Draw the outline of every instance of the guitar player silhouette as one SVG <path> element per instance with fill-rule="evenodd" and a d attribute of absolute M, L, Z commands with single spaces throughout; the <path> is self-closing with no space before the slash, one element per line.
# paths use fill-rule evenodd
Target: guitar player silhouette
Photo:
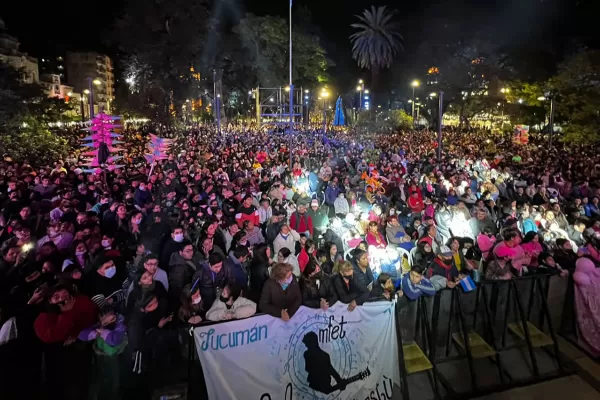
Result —
<path fill-rule="evenodd" d="M 364 379 L 370 375 L 369 368 L 349 378 L 343 379 L 333 367 L 329 354 L 320 348 L 316 332 L 307 332 L 303 338 L 303 342 L 308 349 L 304 352 L 305 365 L 305 369 L 308 374 L 307 379 L 310 388 L 325 394 L 329 394 L 337 390 L 344 391 L 347 385 L 356 381 Z M 333 387 L 331 384 L 332 376 L 336 383 Z"/>

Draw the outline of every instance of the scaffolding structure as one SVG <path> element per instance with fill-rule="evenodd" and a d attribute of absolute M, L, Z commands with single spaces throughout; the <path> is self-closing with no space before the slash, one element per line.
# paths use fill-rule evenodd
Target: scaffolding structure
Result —
<path fill-rule="evenodd" d="M 267 88 L 258 87 L 253 91 L 256 107 L 256 119 L 259 126 L 261 126 L 265 123 L 274 124 L 283 128 L 290 123 L 290 96 L 289 87 Z M 295 124 L 304 122 L 304 107 L 307 107 L 303 98 L 303 87 L 293 89 L 293 111 L 292 115 Z"/>

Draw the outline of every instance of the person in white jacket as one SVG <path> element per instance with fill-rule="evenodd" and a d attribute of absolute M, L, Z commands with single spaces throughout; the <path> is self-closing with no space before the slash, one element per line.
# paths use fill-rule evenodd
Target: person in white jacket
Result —
<path fill-rule="evenodd" d="M 257 306 L 254 302 L 246 298 L 242 297 L 242 291 L 240 286 L 232 284 L 225 287 L 219 297 L 213 303 L 206 315 L 206 318 L 211 321 L 221 321 L 226 320 L 247 318 L 255 314 Z"/>
<path fill-rule="evenodd" d="M 344 192 L 340 192 L 338 196 L 335 200 L 334 203 L 335 213 L 338 214 L 344 215 L 344 216 L 348 214 L 350 210 L 349 208 L 349 204 L 346 198 L 345 199 L 345 194 Z"/>
<path fill-rule="evenodd" d="M 285 247 L 289 249 L 291 253 L 295 253 L 295 243 L 300 240 L 300 235 L 296 231 L 292 229 L 286 224 L 285 224 L 280 227 L 280 232 L 274 240 L 273 245 L 274 254 L 278 254 L 281 249 Z"/>

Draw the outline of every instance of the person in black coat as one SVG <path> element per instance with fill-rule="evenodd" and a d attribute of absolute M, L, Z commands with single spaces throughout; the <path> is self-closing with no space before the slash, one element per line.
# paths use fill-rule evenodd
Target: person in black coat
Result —
<path fill-rule="evenodd" d="M 160 263 L 159 265 L 168 272 L 168 267 L 170 264 L 170 259 L 172 254 L 181 250 L 184 239 L 184 230 L 181 226 L 177 226 L 173 228 L 171 235 L 168 239 L 164 245 L 161 250 Z"/>
<path fill-rule="evenodd" d="M 361 305 L 370 298 L 370 292 L 358 282 L 354 276 L 354 269 L 351 263 L 347 261 L 341 261 L 336 266 L 336 273 L 333 278 L 333 283 L 338 299 L 343 303 L 348 305 L 348 310 L 353 311 L 357 305 Z"/>
<path fill-rule="evenodd" d="M 258 304 L 265 283 L 269 278 L 269 268 L 273 261 L 271 258 L 271 250 L 269 246 L 263 243 L 256 246 L 253 252 L 253 257 L 248 268 L 250 288 L 249 289 L 248 298 Z"/>
<path fill-rule="evenodd" d="M 325 274 L 314 260 L 310 260 L 304 270 L 300 279 L 300 288 L 302 296 L 302 304 L 307 307 L 312 308 L 320 308 L 325 310 L 334 305 L 337 300 L 337 295 L 331 278 Z"/>
<path fill-rule="evenodd" d="M 218 253 L 212 253 L 209 257 L 208 263 L 203 264 L 195 273 L 192 279 L 193 285 L 199 285 L 201 295 L 206 309 L 209 310 L 217 296 L 217 292 L 225 287 L 231 281 L 230 272 L 223 264 L 224 258 Z"/>
<path fill-rule="evenodd" d="M 285 263 L 274 264 L 271 273 L 271 278 L 265 284 L 262 291 L 259 306 L 260 311 L 281 319 L 287 321 L 293 316 L 302 304 L 302 297 L 298 283 L 292 272 L 293 267 L 289 264 Z"/>

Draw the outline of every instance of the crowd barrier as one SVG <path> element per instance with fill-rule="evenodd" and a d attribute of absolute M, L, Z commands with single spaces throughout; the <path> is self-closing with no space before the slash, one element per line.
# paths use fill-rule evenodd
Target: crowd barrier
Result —
<path fill-rule="evenodd" d="M 404 399 L 424 398 L 415 388 L 415 380 L 426 378 L 435 398 L 461 398 L 474 397 L 563 376 L 572 373 L 561 357 L 555 327 L 560 324 L 572 328 L 573 321 L 557 321 L 551 315 L 548 305 L 549 276 L 539 275 L 506 281 L 482 281 L 473 292 L 464 292 L 460 287 L 439 291 L 435 296 L 411 302 L 400 297 L 393 306 L 397 347 L 393 357 L 399 368 L 398 389 Z M 201 365 L 192 330 L 179 329 L 179 341 L 184 347 L 177 377 L 160 384 L 152 381 L 152 374 L 139 377 L 131 375 L 129 361 L 124 357 L 118 368 L 123 368 L 125 383 L 131 379 L 137 379 L 135 386 L 141 387 L 153 385 L 153 399 L 207 399 L 208 395 L 203 368 L 214 368 L 214 365 Z M 107 375 L 106 368 L 115 369 L 117 364 L 100 362 L 96 359 L 91 365 L 92 383 Z M 202 328 L 230 325 L 237 321 L 203 323 Z M 266 317 L 262 314 L 257 314 L 246 321 L 258 321 Z M 343 328 L 352 329 L 349 324 Z"/>
<path fill-rule="evenodd" d="M 475 291 L 464 293 L 461 288 L 445 289 L 430 298 L 422 297 L 412 303 L 401 297 L 396 303 L 395 310 L 398 347 L 397 354 L 400 371 L 400 388 L 402 399 L 423 398 L 420 394 L 411 394 L 411 382 L 414 377 L 425 373 L 435 398 L 470 398 L 557 378 L 571 373 L 561 358 L 559 346 L 553 322 L 548 309 L 547 299 L 550 275 L 537 275 L 505 281 L 484 281 L 478 284 Z M 204 399 L 208 397 L 200 363 L 191 339 L 189 354 L 190 359 L 189 392 L 195 394 L 194 398 Z M 196 365 L 199 375 L 194 374 L 192 366 Z M 460 370 L 458 381 L 455 373 Z"/>

